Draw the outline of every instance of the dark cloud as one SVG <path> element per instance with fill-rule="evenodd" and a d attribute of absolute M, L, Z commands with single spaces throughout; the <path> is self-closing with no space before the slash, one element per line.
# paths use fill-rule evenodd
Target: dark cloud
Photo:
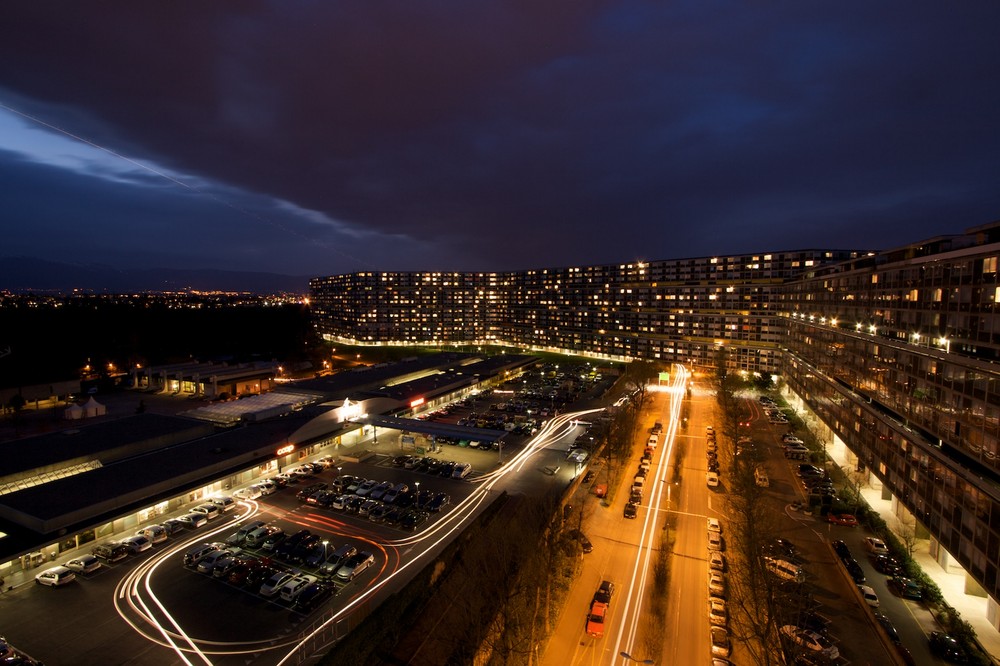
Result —
<path fill-rule="evenodd" d="M 19 215 L 41 228 L 58 229 L 68 210 L 85 208 L 105 226 L 142 216 L 147 226 L 119 233 L 105 251 L 127 254 L 162 229 L 200 231 L 200 243 L 155 242 L 163 261 L 188 266 L 213 258 L 225 266 L 300 274 L 381 268 L 491 270 L 809 247 L 889 247 L 1000 218 L 995 174 L 1000 173 L 1000 82 L 994 26 L 1000 24 L 1000 5 L 983 2 L 964 3 L 962 12 L 929 2 L 844 8 L 811 4 L 753 7 L 733 3 L 575 2 L 358 2 L 305 3 L 12 3 L 0 31 L 0 83 L 23 110 L 121 152 L 209 184 L 210 197 L 149 184 L 144 187 L 8 162 L 2 168 L 25 181 Z M 62 189 L 58 200 L 33 205 L 30 188 Z"/>

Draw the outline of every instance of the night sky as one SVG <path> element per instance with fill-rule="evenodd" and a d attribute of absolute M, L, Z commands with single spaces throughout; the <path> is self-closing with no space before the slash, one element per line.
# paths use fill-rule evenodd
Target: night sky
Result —
<path fill-rule="evenodd" d="M 4 2 L 0 15 L 0 255 L 126 267 L 214 268 L 311 275 L 371 270 L 507 270 L 821 247 L 886 249 L 1000 219 L 1000 3 L 993 1 L 855 3 L 623 2 L 524 0 L 246 2 L 31 2 Z"/>

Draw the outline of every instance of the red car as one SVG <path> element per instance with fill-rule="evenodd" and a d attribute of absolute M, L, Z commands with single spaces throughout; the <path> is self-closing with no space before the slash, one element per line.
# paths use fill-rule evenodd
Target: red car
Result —
<path fill-rule="evenodd" d="M 829 514 L 827 520 L 831 523 L 844 526 L 854 527 L 858 526 L 858 522 L 855 516 L 851 514 Z"/>

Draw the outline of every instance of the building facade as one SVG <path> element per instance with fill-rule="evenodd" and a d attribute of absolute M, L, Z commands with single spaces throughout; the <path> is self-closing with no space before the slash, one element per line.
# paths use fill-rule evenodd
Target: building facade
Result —
<path fill-rule="evenodd" d="M 856 251 L 805 250 L 801 251 L 491 273 L 424 273 L 366 272 L 315 278 L 309 282 L 316 330 L 327 339 L 357 344 L 406 344 L 441 345 L 497 344 L 626 360 L 639 359 L 696 366 L 712 366 L 721 347 L 726 347 L 733 367 L 750 371 L 777 372 L 779 365 L 779 345 L 784 328 L 775 307 L 780 289 L 788 280 L 816 267 L 864 255 Z"/>
<path fill-rule="evenodd" d="M 1000 597 L 1000 377 L 1000 282 L 997 269 L 1000 258 L 1000 223 L 970 230 L 964 235 L 937 238 L 873 256 L 820 269 L 787 285 L 780 308 L 786 327 L 783 375 L 790 386 L 872 473 L 904 522 L 912 517 L 917 533 L 929 536 L 931 553 L 945 569 L 957 562 L 992 599 Z"/>

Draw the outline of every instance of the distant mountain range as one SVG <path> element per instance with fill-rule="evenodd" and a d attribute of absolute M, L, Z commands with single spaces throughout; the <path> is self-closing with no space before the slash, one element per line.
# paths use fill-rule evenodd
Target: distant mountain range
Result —
<path fill-rule="evenodd" d="M 102 265 L 67 264 L 30 257 L 0 257 L 0 290 L 23 292 L 70 293 L 74 290 L 102 293 L 156 292 L 189 290 L 208 291 L 250 292 L 260 294 L 283 293 L 307 293 L 309 277 L 258 272 L 223 271 L 211 269 L 189 270 L 163 268 L 123 269 Z"/>

